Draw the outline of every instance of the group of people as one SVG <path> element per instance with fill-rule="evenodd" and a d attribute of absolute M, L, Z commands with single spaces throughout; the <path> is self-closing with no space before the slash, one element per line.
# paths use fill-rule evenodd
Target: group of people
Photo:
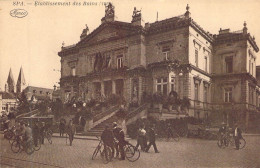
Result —
<path fill-rule="evenodd" d="M 225 145 L 227 145 L 228 141 L 227 143 L 227 138 L 229 135 L 227 134 L 232 133 L 233 135 L 233 136 L 235 144 L 235 149 L 238 150 L 239 150 L 240 143 L 239 140 L 243 138 L 242 135 L 242 131 L 239 127 L 237 123 L 235 123 L 234 127 L 230 133 L 229 129 L 224 122 L 223 122 L 221 127 L 219 128 L 220 142 Z"/>
<path fill-rule="evenodd" d="M 153 125 L 146 130 L 144 125 L 141 125 L 137 133 L 137 142 L 136 147 L 137 149 L 140 145 L 141 146 L 141 150 L 145 152 L 148 152 L 151 146 L 153 145 L 155 153 L 159 153 L 159 152 L 156 145 L 155 140 L 156 142 L 155 125 Z M 147 143 L 148 141 L 149 139 L 149 143 Z"/>
<path fill-rule="evenodd" d="M 33 141 L 35 145 L 38 145 L 38 142 L 44 143 L 44 132 L 46 128 L 45 124 L 44 122 L 40 123 L 39 121 L 36 121 L 33 126 L 30 126 L 29 123 L 28 123 L 24 121 L 17 121 L 16 119 L 15 124 L 12 128 L 13 128 L 15 132 L 15 136 L 19 136 L 23 142 L 28 142 Z M 41 141 L 38 141 L 39 140 Z"/>
<path fill-rule="evenodd" d="M 125 160 L 125 156 L 124 147 L 128 142 L 125 140 L 125 136 L 124 131 L 120 128 L 116 122 L 115 122 L 112 124 L 113 128 L 112 130 L 109 129 L 109 125 L 107 125 L 105 126 L 105 130 L 102 132 L 101 139 L 102 140 L 104 144 L 105 153 L 107 156 L 106 146 L 110 147 L 112 151 L 112 158 L 117 157 L 119 157 L 119 152 L 120 154 L 120 160 Z M 114 156 L 115 152 L 116 150 L 116 156 Z"/>

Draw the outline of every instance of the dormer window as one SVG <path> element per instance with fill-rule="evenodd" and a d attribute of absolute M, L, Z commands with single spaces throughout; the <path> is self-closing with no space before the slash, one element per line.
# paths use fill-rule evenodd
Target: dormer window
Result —
<path fill-rule="evenodd" d="M 123 55 L 119 55 L 118 57 L 117 55 L 117 69 L 119 69 L 123 67 Z"/>
<path fill-rule="evenodd" d="M 163 46 L 162 52 L 165 60 L 168 60 L 169 58 L 170 49 L 169 46 L 165 46 L 164 48 Z"/>

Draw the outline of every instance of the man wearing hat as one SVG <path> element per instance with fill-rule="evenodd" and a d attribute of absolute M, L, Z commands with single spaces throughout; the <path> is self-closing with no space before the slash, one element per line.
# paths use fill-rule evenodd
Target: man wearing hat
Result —
<path fill-rule="evenodd" d="M 76 132 L 76 128 L 72 120 L 71 119 L 68 125 L 67 132 L 67 133 L 69 137 L 70 145 L 71 146 L 72 146 L 72 142 L 74 138 L 74 136 Z"/>
<path fill-rule="evenodd" d="M 238 140 L 242 139 L 242 132 L 237 123 L 235 124 L 234 133 L 234 138 L 236 150 L 239 150 L 240 141 Z"/>
<path fill-rule="evenodd" d="M 114 151 L 115 153 L 114 148 L 115 145 L 114 144 L 114 139 L 113 134 L 111 130 L 109 130 L 109 126 L 107 125 L 106 124 L 105 129 L 102 133 L 101 138 L 102 142 L 103 140 L 105 153 L 107 159 L 108 159 L 107 156 L 107 146 L 109 146 L 111 148 L 112 152 L 112 157 L 114 157 Z"/>
<path fill-rule="evenodd" d="M 223 121 L 222 124 L 219 130 L 219 133 L 221 145 L 224 143 L 224 145 L 228 145 L 226 143 L 226 138 L 225 138 L 227 131 L 228 131 L 225 123 Z"/>
<path fill-rule="evenodd" d="M 123 148 L 126 144 L 124 133 L 122 129 L 118 127 L 117 123 L 115 121 L 113 124 L 113 133 L 116 140 L 118 140 L 118 146 L 121 157 L 120 160 L 125 160 L 125 153 Z M 117 151 L 117 157 L 118 155 L 118 149 Z"/>

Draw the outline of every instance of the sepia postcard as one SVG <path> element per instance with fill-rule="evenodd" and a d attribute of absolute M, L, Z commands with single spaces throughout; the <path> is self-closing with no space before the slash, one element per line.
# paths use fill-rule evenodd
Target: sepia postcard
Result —
<path fill-rule="evenodd" d="M 17 167 L 21 168 L 38 167 L 82 168 L 99 167 L 177 168 L 217 167 L 230 168 L 247 167 L 260 168 L 260 60 L 259 56 L 260 34 L 260 1 L 256 0 L 51 0 L 0 0 L 0 167 Z"/>

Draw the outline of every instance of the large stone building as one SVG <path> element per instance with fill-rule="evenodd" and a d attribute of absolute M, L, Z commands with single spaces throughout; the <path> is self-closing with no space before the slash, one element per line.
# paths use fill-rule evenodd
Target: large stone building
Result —
<path fill-rule="evenodd" d="M 206 118 L 209 116 L 223 117 L 224 121 L 231 123 L 230 119 L 231 114 L 230 110 L 239 109 L 239 117 L 234 120 L 240 121 L 248 126 L 249 117 L 249 113 L 256 110 L 257 104 L 258 89 L 256 78 L 256 57 L 255 53 L 259 50 L 254 38 L 247 32 L 247 28 L 245 23 L 242 31 L 232 32 L 228 29 L 220 30 L 218 35 L 213 35 L 201 28 L 192 18 L 187 5 L 185 14 L 156 22 L 143 24 L 141 12 L 134 9 L 131 23 L 124 22 L 115 20 L 115 10 L 111 3 L 106 8 L 105 16 L 101 20 L 101 25 L 89 34 L 88 26 L 83 30 L 78 43 L 70 46 L 62 46 L 61 50 L 58 54 L 61 58 L 61 77 L 60 81 L 62 98 L 65 102 L 75 96 L 85 101 L 90 98 L 94 98 L 100 95 L 108 96 L 111 94 L 123 95 L 128 103 L 135 99 L 140 102 L 144 92 L 151 94 L 157 92 L 167 95 L 172 91 L 176 91 L 180 98 L 187 97 L 191 100 L 191 106 L 189 110 L 189 115 L 199 118 Z"/>

